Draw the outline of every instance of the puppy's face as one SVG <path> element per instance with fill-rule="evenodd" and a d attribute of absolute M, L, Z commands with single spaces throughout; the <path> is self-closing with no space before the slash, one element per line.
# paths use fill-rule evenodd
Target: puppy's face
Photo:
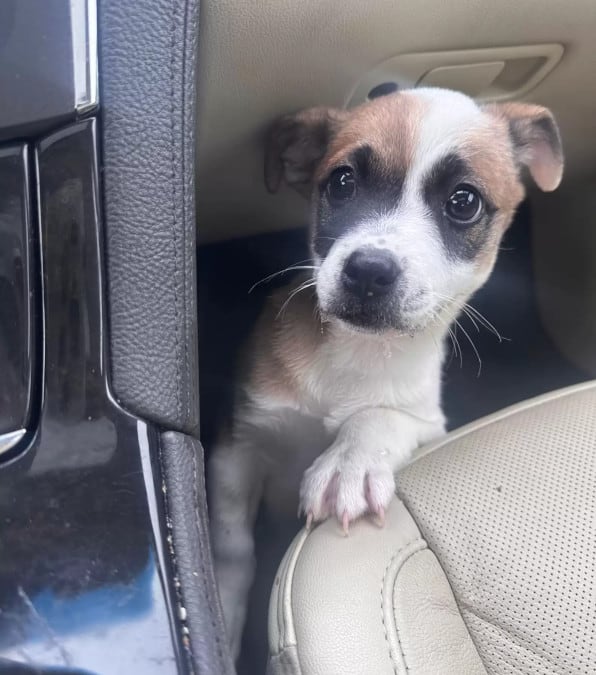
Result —
<path fill-rule="evenodd" d="M 419 89 L 381 98 L 349 111 L 317 108 L 280 120 L 271 132 L 266 164 L 266 182 L 274 192 L 283 180 L 312 199 L 311 246 L 316 266 L 316 288 L 320 309 L 325 317 L 364 331 L 380 332 L 390 329 L 411 334 L 450 320 L 468 297 L 483 284 L 492 270 L 502 236 L 524 195 L 520 172 L 525 165 L 541 190 L 555 190 L 561 179 L 563 160 L 558 130 L 551 113 L 542 107 L 520 104 L 481 107 L 463 94 L 437 89 Z"/>

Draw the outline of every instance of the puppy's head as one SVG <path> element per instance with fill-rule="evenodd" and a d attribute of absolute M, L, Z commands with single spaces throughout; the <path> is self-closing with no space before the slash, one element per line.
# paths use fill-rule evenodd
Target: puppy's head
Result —
<path fill-rule="evenodd" d="M 472 99 L 455 92 L 437 89 L 418 89 L 380 98 L 349 111 L 317 108 L 280 119 L 272 129 L 267 148 L 265 175 L 269 191 L 276 192 L 284 181 L 311 199 L 311 247 L 316 266 L 316 286 L 319 306 L 325 318 L 338 320 L 356 329 L 377 332 L 391 329 L 412 334 L 453 317 L 467 297 L 483 284 L 492 270 L 500 241 L 524 195 L 521 170 L 526 169 L 541 190 L 554 190 L 562 179 L 563 157 L 558 128 L 551 113 L 545 108 L 528 104 L 477 105 Z"/>

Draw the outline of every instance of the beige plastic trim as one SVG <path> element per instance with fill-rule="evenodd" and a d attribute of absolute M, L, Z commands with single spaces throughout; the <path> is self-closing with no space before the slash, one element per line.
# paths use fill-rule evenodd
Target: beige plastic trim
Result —
<path fill-rule="evenodd" d="M 497 101 L 520 97 L 532 90 L 552 71 L 562 58 L 564 51 L 562 44 L 553 43 L 523 46 L 402 54 L 393 57 L 379 64 L 371 70 L 360 80 L 345 103 L 350 106 L 366 101 L 372 88 L 386 81 L 396 82 L 402 88 L 408 88 L 422 83 L 429 84 L 426 80 L 431 73 L 435 73 L 440 69 L 450 68 L 452 77 L 449 83 L 440 85 L 460 90 L 483 100 Z M 478 91 L 476 75 L 478 71 L 470 70 L 470 66 L 488 66 L 500 63 L 504 64 L 484 89 Z M 455 72 L 459 66 L 459 77 Z M 440 83 L 434 81 L 435 87 Z"/>
<path fill-rule="evenodd" d="M 470 96 L 476 97 L 487 91 L 503 71 L 506 65 L 504 61 L 487 62 L 446 66 L 432 69 L 419 80 L 418 85 L 460 90 Z"/>

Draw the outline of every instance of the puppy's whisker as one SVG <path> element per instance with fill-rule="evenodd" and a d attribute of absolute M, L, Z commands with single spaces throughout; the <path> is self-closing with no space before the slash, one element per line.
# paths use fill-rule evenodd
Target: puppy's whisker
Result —
<path fill-rule="evenodd" d="M 463 351 L 459 342 L 456 330 L 451 327 L 450 324 L 441 317 L 438 317 L 441 322 L 446 328 L 454 348 L 454 356 L 459 359 L 460 365 L 460 369 L 463 368 Z"/>
<path fill-rule="evenodd" d="M 310 278 L 291 291 L 288 297 L 284 302 L 276 316 L 276 321 L 281 316 L 289 304 L 292 299 L 299 293 L 312 287 L 316 286 L 316 281 L 314 278 Z"/>
<path fill-rule="evenodd" d="M 496 336 L 499 342 L 508 341 L 508 338 L 502 336 L 496 328 L 485 316 L 469 303 L 464 302 L 461 308 L 462 312 L 470 319 L 476 329 L 478 330 L 477 323 L 484 327 L 490 332 Z M 435 291 L 436 297 L 449 303 L 453 303 L 457 304 L 458 299 Z"/>
<path fill-rule="evenodd" d="M 454 348 L 454 354 L 457 359 L 459 355 L 460 369 L 463 368 L 463 353 L 456 334 L 448 325 L 447 330 L 450 337 L 452 341 Z"/>
<path fill-rule="evenodd" d="M 491 322 L 486 319 L 481 313 L 468 303 L 466 303 L 462 306 L 462 310 L 467 317 L 474 323 L 473 318 L 482 326 L 497 337 L 497 339 L 501 342 L 507 339 L 502 337 L 501 335 Z"/>
<path fill-rule="evenodd" d="M 482 361 L 478 350 L 474 342 L 466 330 L 458 320 L 455 318 L 453 319 L 455 330 L 459 327 L 462 331 L 464 335 L 470 343 L 478 361 L 479 366 L 477 376 L 478 378 L 481 373 Z M 454 303 L 457 299 L 436 292 L 437 297 L 444 298 L 446 302 Z M 463 358 L 460 358 L 460 368 L 463 364 Z M 460 347 L 460 357 L 462 356 L 461 345 Z M 445 304 L 442 309 L 446 309 Z M 466 312 L 466 316 L 471 317 Z M 473 322 L 477 326 L 477 323 Z"/>
<path fill-rule="evenodd" d="M 452 329 L 447 321 L 441 316 L 441 311 L 447 308 L 444 306 L 440 306 L 438 312 L 435 312 L 433 318 L 439 321 L 445 328 L 453 346 L 452 355 L 459 359 L 460 363 L 460 368 L 464 367 L 463 366 L 463 353 L 456 334 Z"/>
<path fill-rule="evenodd" d="M 451 356 L 448 366 L 450 364 L 454 357 L 460 360 L 460 368 L 463 367 L 463 362 L 462 357 L 461 350 L 455 334 L 451 328 L 447 327 L 447 333 L 450 339 L 452 345 Z"/>
<path fill-rule="evenodd" d="M 318 268 L 314 265 L 307 265 L 303 263 L 313 262 L 313 259 L 307 259 L 293 264 L 281 270 L 271 274 L 258 281 L 252 285 L 248 292 L 250 294 L 255 288 L 264 283 L 267 283 L 273 279 L 279 276 L 292 271 L 301 270 L 313 270 Z"/>
<path fill-rule="evenodd" d="M 478 333 L 480 332 L 480 329 L 474 317 L 468 310 L 465 306 L 462 309 L 463 314 L 469 319 Z"/>
<path fill-rule="evenodd" d="M 500 342 L 504 341 L 508 341 L 508 338 L 503 337 L 492 323 L 488 319 L 469 303 L 465 303 L 465 307 L 476 317 L 479 322 L 483 325 L 498 338 Z"/>
<path fill-rule="evenodd" d="M 468 333 L 459 322 L 460 321 L 455 320 L 455 324 L 460 328 L 470 343 L 474 351 L 478 361 L 479 366 L 478 368 L 477 377 L 479 377 L 481 373 L 482 363 L 481 357 L 475 344 Z"/>

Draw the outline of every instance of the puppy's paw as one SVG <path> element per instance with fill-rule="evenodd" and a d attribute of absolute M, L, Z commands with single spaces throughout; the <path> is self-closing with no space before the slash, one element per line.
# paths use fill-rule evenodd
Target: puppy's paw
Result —
<path fill-rule="evenodd" d="M 382 526 L 386 508 L 394 495 L 395 485 L 394 475 L 387 460 L 382 454 L 333 445 L 314 462 L 304 475 L 300 491 L 300 511 L 307 516 L 307 528 L 313 522 L 321 521 L 336 515 L 347 535 L 350 523 L 365 514 L 374 514 Z"/>

